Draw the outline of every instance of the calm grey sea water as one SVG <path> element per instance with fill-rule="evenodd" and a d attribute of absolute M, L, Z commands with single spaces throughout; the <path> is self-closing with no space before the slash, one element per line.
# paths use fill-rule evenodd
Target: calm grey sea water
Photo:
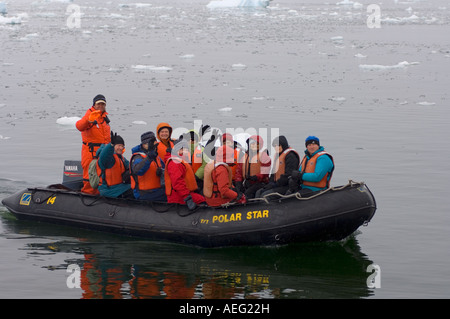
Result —
<path fill-rule="evenodd" d="M 82 116 L 96 94 L 101 93 L 107 97 L 112 129 L 125 137 L 128 157 L 142 132 L 155 129 L 158 122 L 169 122 L 173 127 L 192 128 L 194 119 L 220 129 L 235 128 L 277 129 L 286 136 L 294 148 L 303 151 L 305 136 L 317 135 L 336 161 L 333 185 L 344 185 L 349 179 L 366 182 L 376 197 L 378 210 L 371 223 L 348 240 L 338 243 L 298 245 L 276 248 L 252 248 L 201 250 L 49 225 L 17 221 L 0 206 L 0 298 L 409 298 L 450 298 L 449 216 L 450 198 L 449 142 L 450 6 L 445 0 L 375 2 L 381 14 L 379 28 L 368 28 L 371 0 L 354 2 L 274 0 L 268 8 L 209 9 L 208 0 L 140 1 L 117 0 L 105 1 L 21 0 L 8 2 L 8 13 L 0 19 L 0 199 L 26 187 L 43 186 L 61 181 L 63 160 L 80 158 L 81 137 L 73 125 L 74 117 Z M 80 290 L 67 288 L 68 264 L 77 264 L 82 268 L 83 280 Z M 366 267 L 371 264 L 379 265 L 381 287 L 368 289 Z M 80 9 L 80 27 L 69 28 L 74 9 Z"/>

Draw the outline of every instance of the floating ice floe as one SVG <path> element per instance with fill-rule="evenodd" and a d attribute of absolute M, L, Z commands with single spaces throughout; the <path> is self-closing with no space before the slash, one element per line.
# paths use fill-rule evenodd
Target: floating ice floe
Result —
<path fill-rule="evenodd" d="M 342 102 L 346 101 L 346 98 L 345 97 L 333 97 L 329 99 L 332 101 L 338 102 Z"/>
<path fill-rule="evenodd" d="M 225 8 L 244 7 L 257 7 L 266 8 L 269 4 L 271 0 L 213 0 L 208 3 L 207 7 L 211 9 Z"/>
<path fill-rule="evenodd" d="M 421 24 L 419 23 L 431 24 L 435 23 L 439 20 L 435 17 L 428 18 L 426 17 L 420 17 L 414 14 L 410 15 L 412 16 L 406 17 L 394 17 L 396 18 L 389 17 L 383 18 L 380 20 L 382 23 L 393 24 Z"/>
<path fill-rule="evenodd" d="M 132 124 L 141 125 L 146 125 L 148 124 L 144 121 L 138 120 L 134 121 L 133 120 Z"/>
<path fill-rule="evenodd" d="M 26 19 L 28 16 L 28 14 L 24 13 L 23 13 L 16 16 L 8 17 L 6 17 L 2 15 L 0 15 L 0 25 L 13 24 L 20 24 L 22 23 L 22 19 Z"/>
<path fill-rule="evenodd" d="M 132 65 L 131 68 L 132 68 L 139 71 L 147 71 L 145 70 L 162 73 L 168 72 L 172 70 L 172 68 L 165 66 L 144 65 L 143 65 Z"/>
<path fill-rule="evenodd" d="M 6 140 L 11 138 L 12 137 L 8 137 L 6 136 L 0 135 L 0 140 Z"/>
<path fill-rule="evenodd" d="M 368 56 L 359 53 L 353 56 L 357 57 L 355 58 L 365 58 Z"/>
<path fill-rule="evenodd" d="M 78 117 L 69 117 L 63 116 L 65 117 L 58 118 L 56 121 L 57 124 L 65 126 L 71 126 L 75 127 L 76 122 L 82 118 Z"/>
<path fill-rule="evenodd" d="M 419 102 L 416 104 L 423 106 L 431 106 L 437 104 L 434 102 L 429 102 L 425 101 L 423 102 Z"/>
<path fill-rule="evenodd" d="M 379 71 L 397 69 L 402 69 L 412 65 L 416 65 L 420 63 L 418 62 L 412 62 L 410 63 L 406 61 L 404 61 L 394 65 L 371 65 L 363 64 L 359 65 L 359 68 L 362 70 L 375 71 Z"/>
<path fill-rule="evenodd" d="M 244 64 L 238 63 L 237 64 L 233 64 L 232 67 L 234 69 L 244 69 L 248 67 Z"/>
<path fill-rule="evenodd" d="M 0 14 L 6 15 L 7 13 L 7 8 L 5 3 L 1 2 L 0 3 Z"/>
<path fill-rule="evenodd" d="M 181 59 L 192 59 L 196 56 L 193 54 L 187 54 L 179 56 Z"/>
<path fill-rule="evenodd" d="M 223 107 L 225 108 L 221 108 L 220 107 L 219 112 L 228 112 L 232 111 L 232 107 Z"/>
<path fill-rule="evenodd" d="M 336 3 L 336 5 L 343 6 L 350 6 L 356 9 L 361 8 L 364 6 L 361 3 L 353 1 L 347 0 L 343 0 L 343 1 Z"/>
<path fill-rule="evenodd" d="M 31 33 L 33 34 L 28 34 L 23 37 L 19 38 L 20 41 L 29 41 L 35 38 L 38 38 L 39 36 L 39 34 L 37 33 Z"/>
<path fill-rule="evenodd" d="M 342 37 L 344 36 L 334 36 L 336 37 L 331 37 L 330 40 L 334 42 L 342 42 L 344 38 Z"/>
<path fill-rule="evenodd" d="M 132 7 L 132 6 L 138 8 L 143 8 L 150 7 L 153 5 L 149 3 L 131 3 L 129 4 L 119 4 L 119 7 L 125 8 Z"/>
<path fill-rule="evenodd" d="M 44 0 L 43 2 L 58 3 L 70 3 L 74 1 L 72 0 Z"/>

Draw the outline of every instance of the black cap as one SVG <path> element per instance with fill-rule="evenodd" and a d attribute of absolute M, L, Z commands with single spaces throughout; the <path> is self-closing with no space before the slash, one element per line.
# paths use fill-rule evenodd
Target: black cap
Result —
<path fill-rule="evenodd" d="M 96 102 L 101 101 L 105 103 L 106 105 L 106 97 L 105 99 L 104 95 L 99 94 L 95 96 L 93 100 L 93 105 L 97 104 L 96 103 Z"/>

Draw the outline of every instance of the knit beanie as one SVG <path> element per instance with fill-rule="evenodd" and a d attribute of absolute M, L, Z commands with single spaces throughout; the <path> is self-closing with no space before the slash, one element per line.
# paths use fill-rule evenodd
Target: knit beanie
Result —
<path fill-rule="evenodd" d="M 314 136 L 308 136 L 305 141 L 305 146 L 308 146 L 310 144 L 318 144 L 316 145 L 320 146 L 320 142 L 318 137 Z"/>
<path fill-rule="evenodd" d="M 152 131 L 150 131 L 143 133 L 141 136 L 141 144 L 145 144 L 149 142 L 152 139 L 156 140 L 156 136 L 155 135 Z"/>

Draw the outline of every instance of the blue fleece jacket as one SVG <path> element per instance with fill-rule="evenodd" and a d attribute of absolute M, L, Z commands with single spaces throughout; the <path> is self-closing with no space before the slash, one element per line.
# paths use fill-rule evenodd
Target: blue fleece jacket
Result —
<path fill-rule="evenodd" d="M 315 169 L 314 173 L 305 173 L 301 176 L 303 181 L 314 182 L 318 182 L 322 180 L 326 173 L 331 173 L 334 167 L 334 164 L 329 156 L 320 156 L 317 160 Z M 309 159 L 313 157 L 316 153 L 324 151 L 324 149 L 322 146 L 315 152 L 311 156 L 307 150 L 305 152 L 305 156 Z M 310 186 L 306 186 L 302 184 L 301 187 L 313 190 L 313 191 L 317 191 L 322 190 L 327 188 L 319 188 Z"/>

